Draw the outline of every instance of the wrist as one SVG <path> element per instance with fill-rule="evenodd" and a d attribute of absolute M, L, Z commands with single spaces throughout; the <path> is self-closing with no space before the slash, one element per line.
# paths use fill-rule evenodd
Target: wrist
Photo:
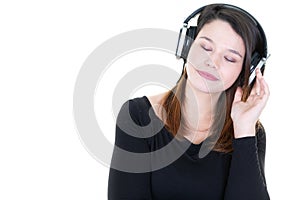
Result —
<path fill-rule="evenodd" d="M 233 123 L 234 133 L 234 138 L 240 138 L 252 136 L 255 136 L 255 122 L 254 124 L 250 123 L 243 124 L 241 123 Z"/>

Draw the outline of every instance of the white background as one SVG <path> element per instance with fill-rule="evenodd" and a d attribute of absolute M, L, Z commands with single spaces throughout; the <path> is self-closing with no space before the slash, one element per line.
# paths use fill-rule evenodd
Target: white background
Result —
<path fill-rule="evenodd" d="M 213 1 L 188 0 L 182 1 L 167 0 L 135 1 L 112 0 L 108 1 L 69 1 L 65 0 L 41 1 L 21 1 L 13 0 L 0 2 L 0 163 L 0 199 L 107 199 L 107 190 L 108 168 L 94 159 L 86 150 L 80 141 L 73 118 L 73 94 L 76 78 L 83 63 L 89 54 L 103 42 L 120 33 L 140 28 L 161 28 L 179 31 L 183 20 L 195 9 Z M 299 199 L 300 164 L 299 159 L 299 135 L 297 115 L 300 111 L 299 104 L 295 95 L 299 89 L 298 62 L 299 33 L 296 29 L 299 10 L 297 10 L 296 1 L 289 0 L 279 3 L 268 1 L 255 0 L 251 1 L 226 1 L 245 9 L 255 16 L 263 27 L 267 35 L 269 51 L 272 55 L 268 63 L 265 75 L 271 89 L 270 100 L 261 118 L 267 132 L 266 178 L 270 195 L 273 200 L 290 199 Z M 98 116 L 108 116 L 108 127 L 113 131 L 106 133 L 112 141 L 114 128 L 111 114 L 95 109 Z M 106 91 L 97 91 L 103 98 L 107 98 Z M 136 59 L 141 63 L 138 55 Z"/>

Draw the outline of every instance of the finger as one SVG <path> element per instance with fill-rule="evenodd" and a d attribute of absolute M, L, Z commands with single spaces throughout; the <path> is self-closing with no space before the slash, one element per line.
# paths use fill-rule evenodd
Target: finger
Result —
<path fill-rule="evenodd" d="M 268 98 L 270 94 L 269 87 L 267 83 L 263 77 L 261 80 L 261 89 L 263 92 L 263 98 Z"/>
<path fill-rule="evenodd" d="M 261 71 L 258 75 L 258 77 L 257 77 L 259 81 L 260 85 L 260 94 L 262 97 L 266 95 L 267 96 L 269 96 L 269 92 L 270 94 L 268 84 L 266 82 L 263 76 L 262 75 Z"/>
<path fill-rule="evenodd" d="M 236 102 L 241 101 L 242 95 L 242 91 L 241 87 L 237 87 L 234 98 L 234 102 Z"/>
<path fill-rule="evenodd" d="M 260 81 L 262 76 L 261 72 L 258 68 L 255 70 L 256 76 L 256 80 L 254 85 L 251 91 L 250 95 L 255 96 L 259 96 L 261 91 L 261 86 Z"/>
<path fill-rule="evenodd" d="M 256 89 L 256 95 L 259 96 L 261 95 L 262 90 L 261 86 L 261 82 L 263 79 L 262 73 L 261 73 L 260 69 L 257 69 L 256 72 L 256 78 L 257 76 L 256 80 L 257 84 Z"/>

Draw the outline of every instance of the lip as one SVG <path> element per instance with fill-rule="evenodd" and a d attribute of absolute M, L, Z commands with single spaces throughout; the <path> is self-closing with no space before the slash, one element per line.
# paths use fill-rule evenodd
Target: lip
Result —
<path fill-rule="evenodd" d="M 202 77 L 208 80 L 213 81 L 218 81 L 219 79 L 215 76 L 214 75 L 204 71 L 197 70 L 197 73 Z"/>

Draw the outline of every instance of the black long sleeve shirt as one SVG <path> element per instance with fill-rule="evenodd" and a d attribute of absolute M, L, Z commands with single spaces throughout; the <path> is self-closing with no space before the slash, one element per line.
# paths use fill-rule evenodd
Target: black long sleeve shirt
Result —
<path fill-rule="evenodd" d="M 190 146 L 173 162 L 163 168 L 141 173 L 127 172 L 122 171 L 111 168 L 109 176 L 108 195 L 108 200 L 159 200 L 163 199 L 182 200 L 265 200 L 270 199 L 268 193 L 264 173 L 264 164 L 266 140 L 264 129 L 262 127 L 257 130 L 256 136 L 237 139 L 233 139 L 233 147 L 234 151 L 231 153 L 224 153 L 213 151 L 209 152 L 205 157 L 199 158 L 198 154 L 202 144 L 196 144 L 190 143 Z M 117 120 L 115 145 L 127 151 L 138 153 L 152 152 L 161 149 L 170 143 L 174 138 L 164 127 L 156 134 L 150 137 L 138 137 L 128 134 L 128 130 L 124 130 L 118 126 L 118 123 L 125 123 L 129 120 L 132 120 L 140 126 L 147 126 L 150 120 L 149 115 L 151 105 L 146 96 L 127 101 L 121 109 Z M 122 159 L 114 152 L 112 160 L 124 165 L 127 159 Z M 129 112 L 131 119 L 128 119 L 128 115 L 123 112 Z M 151 167 L 151 160 L 150 158 L 148 163 Z M 142 163 L 134 163 L 138 165 Z"/>

